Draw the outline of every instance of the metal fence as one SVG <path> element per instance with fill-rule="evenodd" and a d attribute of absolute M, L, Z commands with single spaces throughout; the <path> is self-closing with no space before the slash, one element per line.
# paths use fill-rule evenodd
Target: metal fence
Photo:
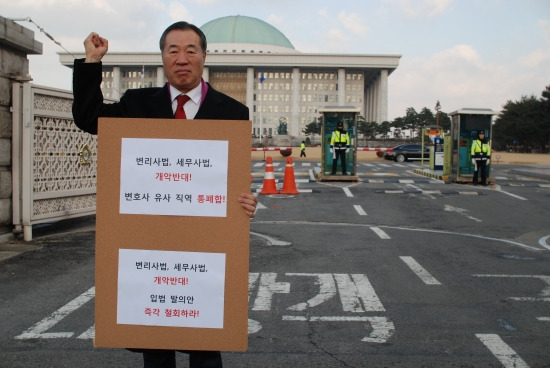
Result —
<path fill-rule="evenodd" d="M 13 223 L 16 232 L 23 232 L 25 240 L 32 240 L 32 225 L 56 221 L 69 218 L 94 214 L 96 209 L 96 183 L 97 141 L 95 136 L 83 132 L 74 125 L 71 109 L 73 97 L 71 92 L 25 83 L 15 83 L 13 87 L 13 131 L 12 135 Z"/>

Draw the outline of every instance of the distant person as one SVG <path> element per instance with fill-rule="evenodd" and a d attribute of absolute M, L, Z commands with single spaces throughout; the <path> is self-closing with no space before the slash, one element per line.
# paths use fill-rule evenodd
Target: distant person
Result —
<path fill-rule="evenodd" d="M 333 131 L 331 138 L 330 144 L 330 148 L 332 152 L 333 156 L 332 175 L 336 174 L 338 158 L 340 160 L 342 171 L 342 175 L 347 175 L 346 159 L 346 155 L 350 149 L 350 138 L 348 133 L 343 130 L 343 123 L 339 122 L 337 125 L 337 130 Z"/>
<path fill-rule="evenodd" d="M 481 185 L 486 186 L 487 184 L 487 180 L 486 176 L 487 172 L 487 166 L 490 162 L 491 150 L 490 145 L 486 140 L 484 131 L 478 131 L 478 138 L 472 142 L 471 151 L 472 162 L 475 167 L 475 169 L 472 181 L 474 185 L 478 185 L 478 176 L 482 177 L 481 178 Z"/>
<path fill-rule="evenodd" d="M 305 150 L 306 148 L 305 141 L 302 141 L 300 145 L 300 151 L 301 149 L 300 157 L 307 157 L 306 154 Z"/>
<path fill-rule="evenodd" d="M 227 120 L 249 120 L 249 110 L 245 105 L 217 91 L 202 79 L 203 70 L 206 57 L 207 42 L 204 33 L 197 27 L 186 22 L 177 22 L 168 27 L 162 35 L 159 42 L 164 70 L 168 82 L 162 87 L 135 89 L 127 90 L 118 103 L 108 104 L 103 103 L 103 97 L 100 86 L 102 81 L 102 67 L 101 60 L 108 50 L 108 40 L 101 37 L 96 33 L 91 33 L 84 41 L 86 58 L 74 61 L 73 82 L 73 113 L 75 124 L 81 129 L 92 134 L 97 134 L 98 117 L 141 118 L 171 118 L 194 119 L 200 126 L 200 119 Z M 130 349 L 143 353 L 144 368 L 176 368 L 175 350 Z M 220 351 L 183 351 L 189 354 L 190 368 L 222 368 L 222 361 Z M 243 193 L 237 199 L 248 217 L 253 218 L 258 200 L 252 193 Z M 184 101 L 180 101 L 185 94 Z"/>

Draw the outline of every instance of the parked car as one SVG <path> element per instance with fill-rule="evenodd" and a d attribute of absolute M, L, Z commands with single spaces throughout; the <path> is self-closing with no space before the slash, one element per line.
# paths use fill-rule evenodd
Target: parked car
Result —
<path fill-rule="evenodd" d="M 386 151 L 384 154 L 384 158 L 389 160 L 393 160 L 397 162 L 402 162 L 410 160 L 422 160 L 422 144 L 403 144 L 392 148 L 390 152 Z M 427 160 L 429 159 L 429 148 L 424 146 L 424 159 Z"/>

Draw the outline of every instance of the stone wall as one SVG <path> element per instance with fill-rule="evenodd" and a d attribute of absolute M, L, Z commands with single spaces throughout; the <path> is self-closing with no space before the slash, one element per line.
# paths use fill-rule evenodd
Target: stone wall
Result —
<path fill-rule="evenodd" d="M 0 16 L 0 235 L 12 234 L 12 114 L 10 110 L 11 105 L 12 87 L 13 82 L 30 81 L 29 70 L 29 62 L 26 55 L 33 54 L 42 54 L 42 44 L 34 39 L 34 32 L 10 20 Z"/>

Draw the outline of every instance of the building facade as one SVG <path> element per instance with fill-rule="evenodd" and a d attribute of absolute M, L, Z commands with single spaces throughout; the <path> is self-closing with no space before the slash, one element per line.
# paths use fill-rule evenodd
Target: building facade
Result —
<path fill-rule="evenodd" d="M 253 127 L 252 136 L 275 136 L 285 131 L 289 136 L 299 140 L 304 137 L 303 131 L 307 125 L 320 119 L 319 109 L 331 106 L 347 106 L 359 108 L 366 121 L 380 123 L 388 119 L 388 77 L 398 66 L 401 55 L 316 54 L 298 52 L 284 35 L 274 27 L 256 18 L 241 16 L 228 16 L 211 21 L 200 27 L 207 37 L 208 45 L 206 61 L 203 78 L 216 89 L 238 100 L 249 107 Z M 125 53 L 109 52 L 103 59 L 103 81 L 102 88 L 105 98 L 117 99 L 129 88 L 161 86 L 166 83 L 160 53 Z M 60 53 L 61 64 L 71 67 L 74 59 L 71 55 Z M 82 52 L 75 57 L 85 57 Z"/>

